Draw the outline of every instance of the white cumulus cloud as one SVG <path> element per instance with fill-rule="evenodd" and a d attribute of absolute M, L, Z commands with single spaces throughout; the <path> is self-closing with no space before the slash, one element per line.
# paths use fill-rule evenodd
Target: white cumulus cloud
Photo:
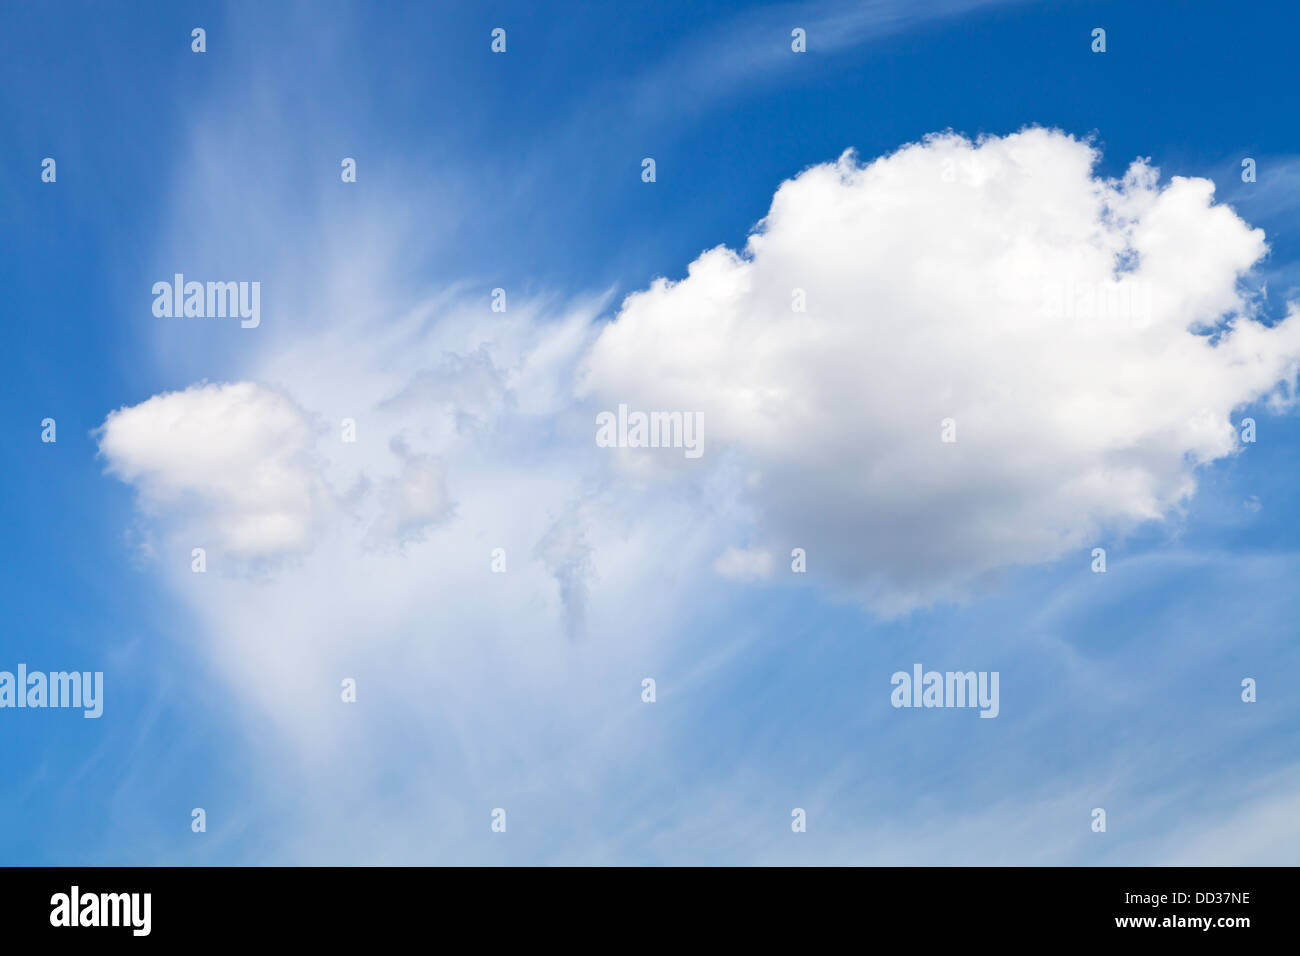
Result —
<path fill-rule="evenodd" d="M 311 419 L 291 399 L 272 389 L 249 382 L 229 384 L 199 384 L 181 391 L 157 395 L 142 403 L 110 413 L 98 433 L 100 453 L 106 458 L 109 472 L 136 487 L 145 508 L 189 515 L 197 529 L 217 535 L 216 544 L 230 554 L 252 559 L 304 549 L 334 504 L 311 453 L 316 435 Z"/>
<path fill-rule="evenodd" d="M 1180 178 L 1161 184 L 1156 168 L 1137 160 L 1120 181 L 1097 177 L 1095 148 L 1059 131 L 1036 128 L 974 142 L 954 134 L 934 135 L 863 166 L 850 152 L 784 183 L 742 253 L 718 246 L 696 258 L 681 281 L 660 279 L 627 299 L 592 349 L 580 390 L 609 404 L 703 412 L 715 447 L 742 455 L 758 472 L 746 493 L 767 546 L 779 554 L 799 546 L 841 583 L 887 612 L 960 595 L 991 572 L 1093 546 L 1104 532 L 1169 515 L 1195 491 L 1195 467 L 1238 450 L 1232 412 L 1259 399 L 1290 400 L 1300 354 L 1300 320 L 1257 322 L 1239 279 L 1267 253 L 1264 234 L 1215 201 L 1210 181 Z M 956 442 L 941 442 L 941 423 L 951 418 Z"/>

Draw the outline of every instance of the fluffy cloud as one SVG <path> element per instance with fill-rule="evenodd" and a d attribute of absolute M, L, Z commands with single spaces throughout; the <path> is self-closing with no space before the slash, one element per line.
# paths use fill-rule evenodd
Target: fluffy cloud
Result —
<path fill-rule="evenodd" d="M 292 400 L 274 390 L 248 382 L 195 385 L 183 391 L 160 394 L 140 404 L 110 413 L 99 432 L 99 447 L 111 473 L 137 487 L 145 508 L 190 516 L 201 534 L 215 533 L 217 545 L 232 555 L 249 558 L 267 557 L 307 547 L 333 503 L 310 451 L 316 436 L 312 421 Z"/>
<path fill-rule="evenodd" d="M 1256 320 L 1239 280 L 1267 252 L 1263 235 L 1214 199 L 1210 181 L 1178 178 L 1161 185 L 1157 170 L 1138 160 L 1120 181 L 1095 177 L 1093 147 L 1058 131 L 1031 129 L 975 143 L 953 134 L 935 135 L 864 166 L 850 153 L 784 182 L 742 254 L 720 246 L 696 258 L 683 281 L 659 280 L 627 300 L 591 350 L 581 390 L 610 405 L 704 412 L 713 447 L 740 454 L 754 469 L 745 491 L 764 539 L 755 542 L 778 553 L 805 546 L 811 563 L 887 612 L 961 594 L 990 573 L 1098 544 L 1102 534 L 1170 514 L 1195 491 L 1195 467 L 1238 450 L 1232 412 L 1259 399 L 1290 400 L 1300 356 L 1300 322 L 1293 314 L 1272 326 Z M 953 420 L 956 442 L 940 440 L 944 420 Z"/>

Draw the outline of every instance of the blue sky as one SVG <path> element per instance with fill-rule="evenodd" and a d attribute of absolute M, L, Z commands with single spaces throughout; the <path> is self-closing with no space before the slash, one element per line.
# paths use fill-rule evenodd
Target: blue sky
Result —
<path fill-rule="evenodd" d="M 1240 276 L 1241 287 L 1264 290 L 1255 322 L 1278 325 L 1300 292 L 1300 134 L 1293 121 L 1295 11 L 1286 5 L 972 2 L 747 5 L 665 2 L 619 10 L 607 4 L 99 4 L 9 5 L 0 16 L 4 315 L 4 628 L 0 669 L 104 671 L 105 716 L 53 710 L 0 710 L 0 861 L 8 864 L 297 863 L 1295 863 L 1296 731 L 1297 425 L 1293 411 L 1216 392 L 1190 372 L 1176 389 L 1258 422 L 1259 441 L 1193 469 L 1195 491 L 1147 522 L 1099 520 L 1088 545 L 1001 564 L 952 596 L 882 607 L 854 576 L 880 569 L 811 552 L 806 578 L 787 573 L 789 500 L 745 495 L 748 469 L 788 480 L 791 466 L 725 429 L 707 474 L 621 472 L 590 450 L 589 401 L 674 397 L 634 378 L 604 327 L 653 321 L 621 304 L 660 276 L 679 281 L 705 249 L 742 247 L 782 183 L 853 148 L 865 162 L 947 129 L 974 139 L 1041 125 L 1094 144 L 1099 178 L 1120 177 L 1138 156 L 1172 176 L 1208 178 L 1247 224 L 1265 230 L 1269 252 Z M 189 546 L 222 536 L 222 507 L 191 509 L 188 494 L 229 495 L 230 484 L 182 486 L 178 497 L 114 473 L 99 430 L 111 412 L 202 383 L 252 382 L 286 396 L 330 436 L 349 412 L 375 437 L 357 461 L 322 443 L 321 492 L 370 525 L 353 541 L 313 513 L 309 546 L 245 561 L 214 546 L 207 576 L 190 574 Z M 150 285 L 179 271 L 198 278 L 262 280 L 264 325 L 155 318 Z M 889 675 L 913 666 L 1001 672 L 1001 714 L 892 709 Z M 767 532 L 784 544 L 765 580 L 730 580 L 712 566 L 722 546 L 756 547 Z M 408 537 L 391 504 L 422 480 L 447 484 L 445 508 Z M 854 483 L 844 458 L 804 458 L 812 488 Z M 870 529 L 872 508 L 818 520 Z M 511 557 L 504 583 L 486 570 L 498 543 Z M 579 365 L 597 361 L 594 395 L 579 390 Z M 1089 572 L 1091 544 L 1108 547 L 1107 574 Z M 358 679 L 358 704 L 338 701 L 339 678 Z M 506 317 L 485 308 L 494 287 L 511 297 Z M 790 53 L 791 28 L 808 29 L 808 53 Z M 357 159 L 358 182 L 339 182 L 340 158 Z M 509 810 L 508 833 L 489 831 L 492 808 Z M 790 833 L 792 807 L 808 810 L 808 833 Z M 1240 701 L 1241 678 L 1259 680 L 1258 703 Z M 1092 808 L 1107 809 L 1107 833 L 1089 830 Z M 43 418 L 57 419 L 58 442 L 39 441 Z M 506 54 L 488 50 L 496 26 L 508 30 Z M 207 29 L 207 53 L 190 52 L 194 26 Z M 207 810 L 208 832 L 191 832 L 191 808 Z M 1241 182 L 1242 158 L 1258 161 L 1258 182 Z M 1090 52 L 1092 28 L 1107 30 L 1107 52 Z M 57 183 L 40 182 L 45 156 L 57 159 Z M 646 675 L 659 686 L 653 706 L 639 699 Z M 667 343 L 656 369 L 692 346 Z M 640 180 L 645 156 L 656 158 L 657 182 Z"/>

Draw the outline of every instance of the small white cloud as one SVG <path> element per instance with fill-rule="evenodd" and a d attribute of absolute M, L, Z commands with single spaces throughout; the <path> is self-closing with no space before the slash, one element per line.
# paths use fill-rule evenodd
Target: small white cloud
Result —
<path fill-rule="evenodd" d="M 140 404 L 111 412 L 97 434 L 108 472 L 137 488 L 143 507 L 187 515 L 205 542 L 215 534 L 215 544 L 232 555 L 248 558 L 272 557 L 307 548 L 324 517 L 333 510 L 333 501 L 310 451 L 316 437 L 309 417 L 288 397 L 259 385 L 243 383 L 195 385 L 183 391 L 159 394 Z"/>

